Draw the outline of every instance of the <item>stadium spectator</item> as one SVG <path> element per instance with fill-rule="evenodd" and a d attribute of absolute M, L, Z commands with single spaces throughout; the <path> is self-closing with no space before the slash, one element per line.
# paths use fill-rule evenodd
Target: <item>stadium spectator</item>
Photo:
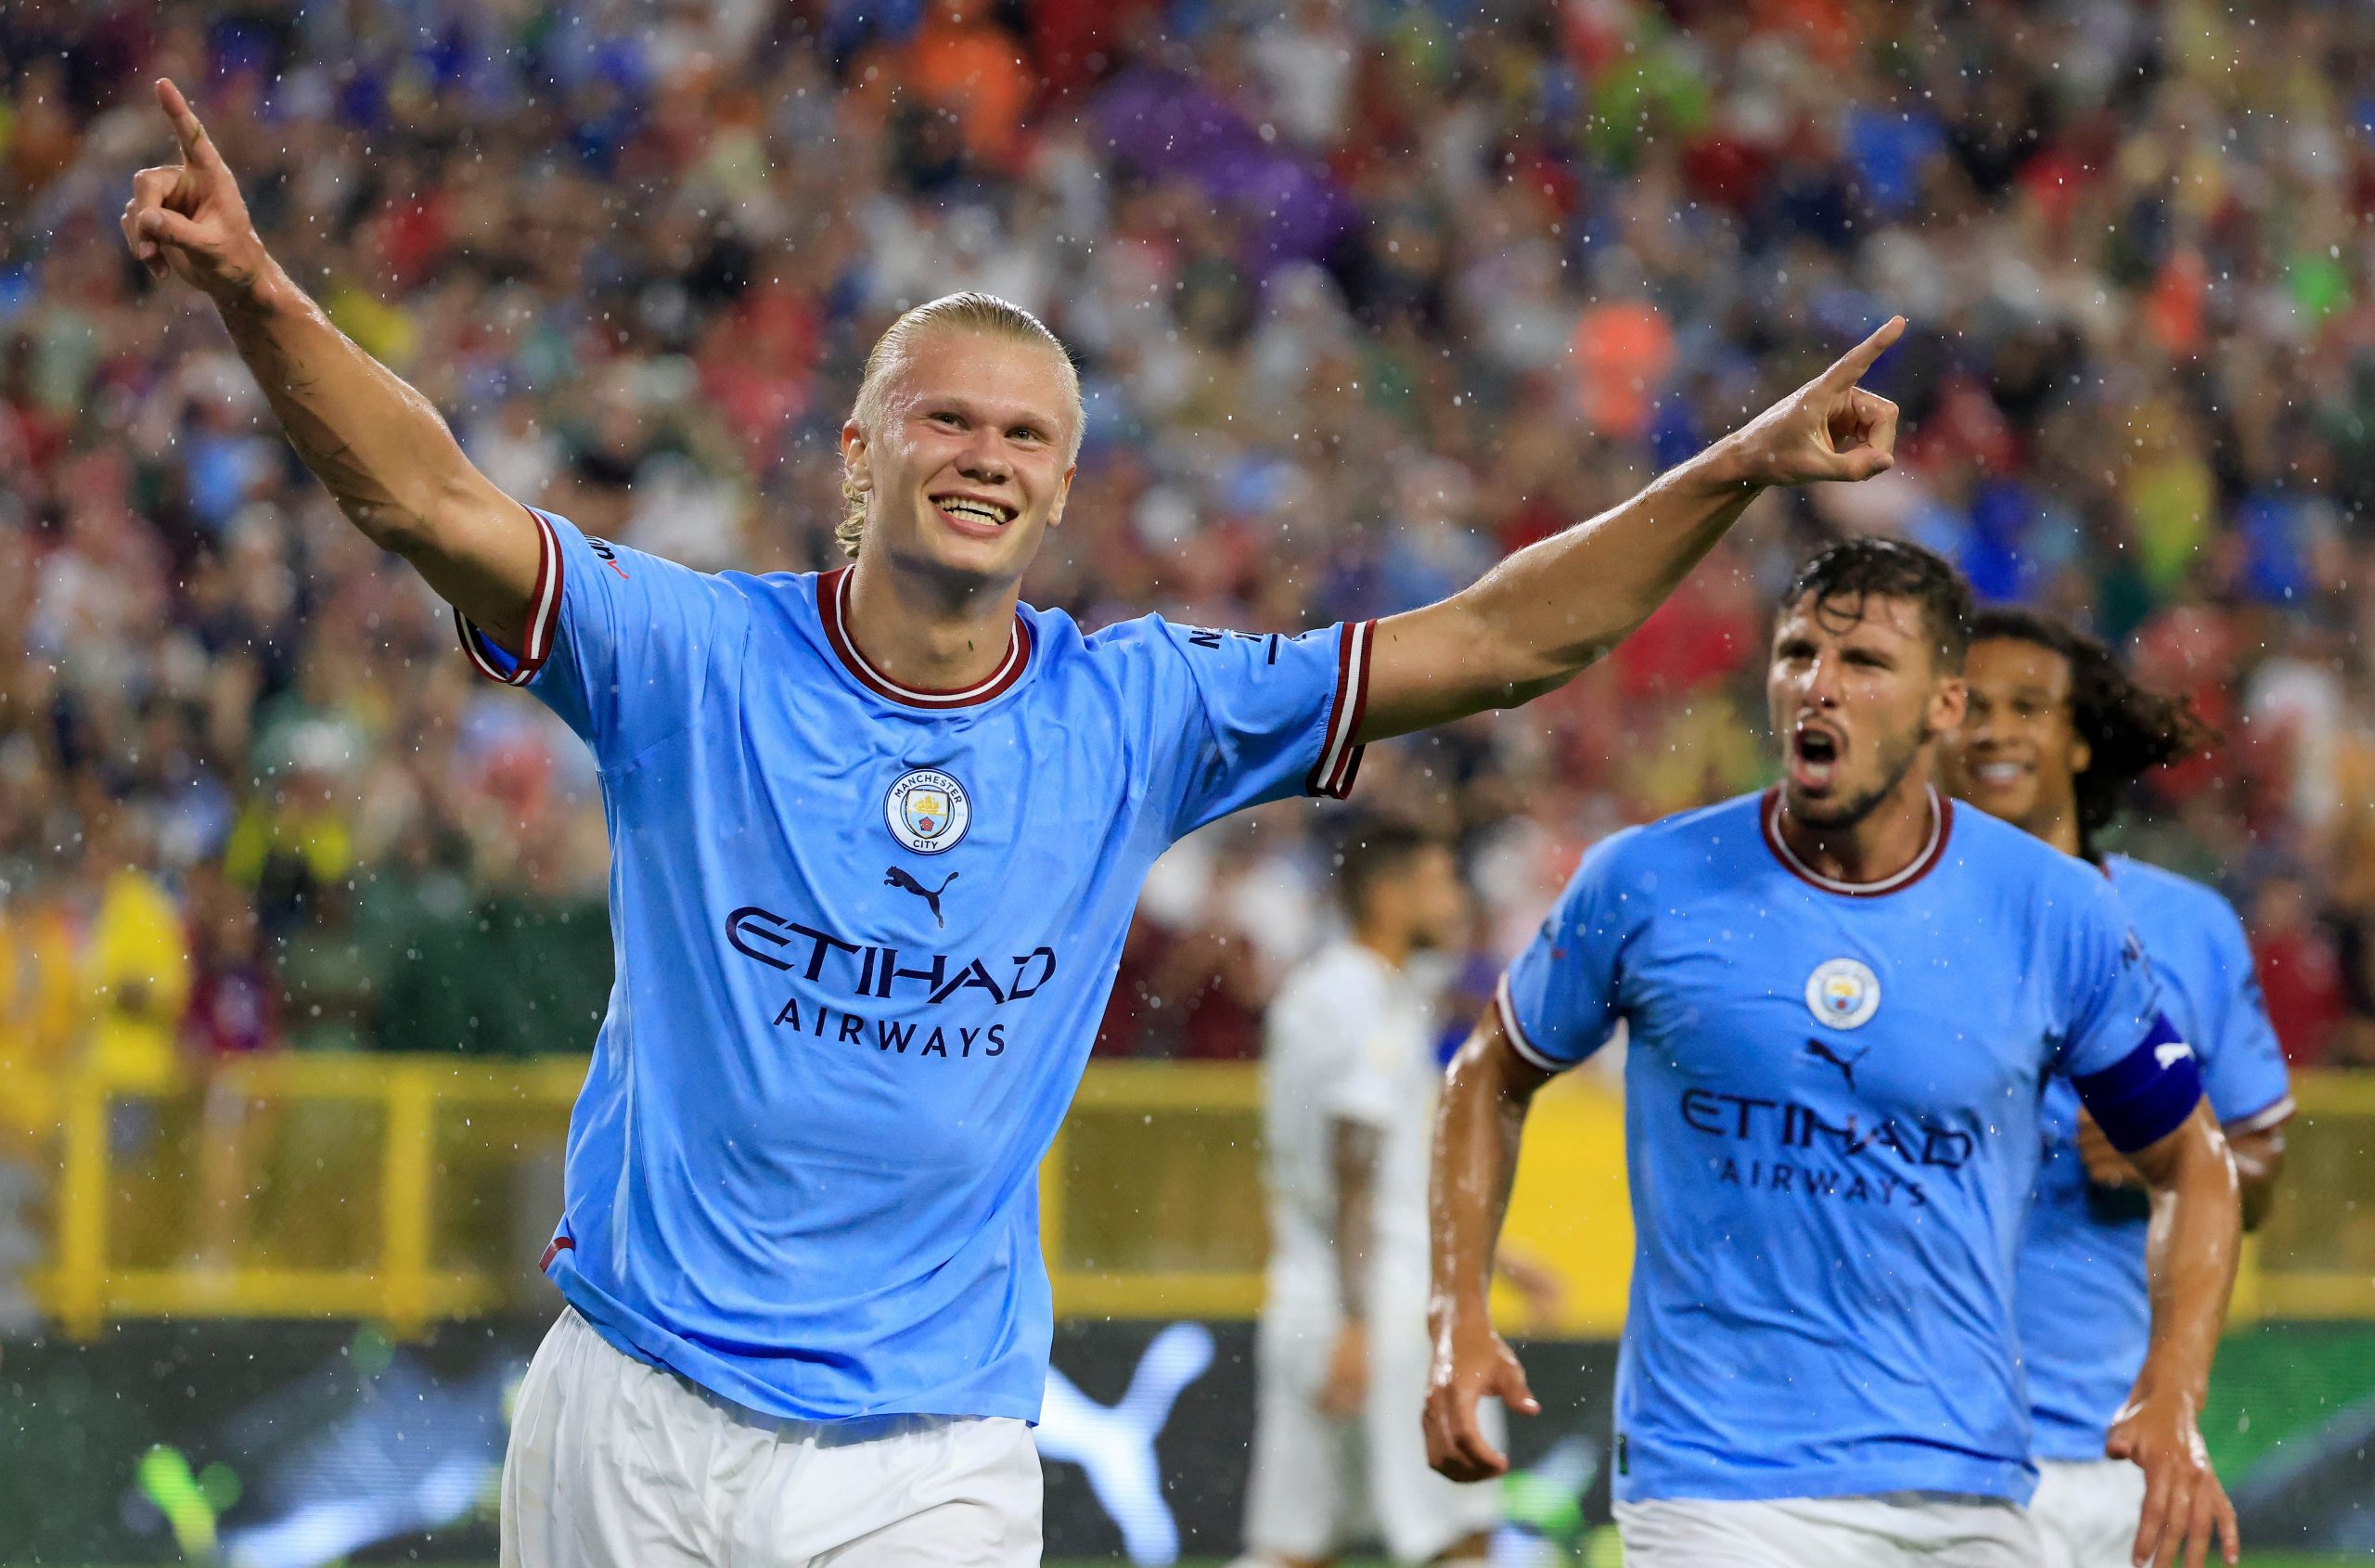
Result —
<path fill-rule="evenodd" d="M 281 1045 L 276 988 L 264 962 L 257 914 L 248 892 L 211 867 L 193 875 L 187 892 L 191 977 L 181 1029 L 184 1045 L 201 1067 L 278 1048 Z"/>
<path fill-rule="evenodd" d="M 2300 877 L 2277 873 L 2263 882 L 2253 904 L 2253 958 L 2266 995 L 2268 1011 L 2288 1061 L 2296 1066 L 2320 1066 L 2334 1050 L 2346 989 L 2334 939 L 2313 919 L 2307 890 Z"/>
<path fill-rule="evenodd" d="M 833 432 L 874 333 L 919 289 L 982 284 L 1039 310 L 1081 353 L 1091 419 L 1075 503 L 1027 590 L 1093 623 L 1148 607 L 1217 624 L 1296 626 L 1417 603 L 1630 487 L 1790 380 L 1883 297 L 1915 320 L 1881 388 L 1906 405 L 1906 463 L 1880 483 L 1761 509 L 1624 656 L 1550 702 L 1373 757 L 1364 784 L 1450 813 L 1503 957 L 1524 938 L 1581 849 L 1613 828 L 1753 784 L 1759 606 L 1817 535 L 1894 528 L 1941 548 L 1993 593 L 2031 597 L 2105 635 L 2227 734 L 2226 746 L 2154 785 L 2151 854 L 2234 894 L 2279 969 L 2342 965 L 2285 1027 L 2299 1060 L 2353 1060 L 2375 1035 L 2362 861 L 2375 690 L 2360 639 L 2375 570 L 2375 323 L 2364 227 L 2375 165 L 2351 64 L 2375 51 L 2375 16 L 2307 7 L 2259 23 L 2135 0 L 2034 7 L 2018 32 L 1968 8 L 1524 5 L 1488 20 L 1468 5 L 841 5 L 775 0 L 663 8 L 167 4 L 0 9 L 0 926 L 87 952 L 108 811 L 139 813 L 153 843 L 134 880 L 173 931 L 206 865 L 253 887 L 294 1044 L 532 1049 L 582 1043 L 581 997 L 479 1013 L 417 955 L 462 951 L 493 900 L 507 940 L 576 939 L 603 872 L 598 806 L 566 760 L 533 789 L 493 756 L 570 755 L 525 713 L 468 691 L 436 605 L 340 523 L 273 433 L 209 315 L 125 264 L 111 225 L 125 177 L 160 152 L 144 84 L 165 71 L 198 86 L 267 231 L 354 337 L 431 393 L 499 482 L 635 544 L 705 563 L 810 568 L 832 561 Z M 1318 858 L 1300 820 L 1264 834 L 1261 878 L 1311 898 Z M 122 1009 L 48 958 L 52 1011 L 123 1045 Z M 1201 922 L 1194 900 L 1175 925 L 1150 901 L 1132 952 L 1168 951 Z M 1168 1023 L 1109 1033 L 1107 1049 L 1184 1049 Z"/>
<path fill-rule="evenodd" d="M 249 1199 L 256 1186 L 250 1154 L 259 1135 L 276 1122 L 276 1106 L 254 1100 L 234 1064 L 281 1047 L 277 989 L 264 960 L 260 921 L 250 892 L 214 867 L 196 869 L 187 888 L 191 983 L 180 1033 L 203 1090 L 204 1137 L 199 1142 L 195 1214 L 188 1228 L 192 1256 L 202 1267 L 226 1267 L 244 1228 Z"/>
<path fill-rule="evenodd" d="M 78 956 L 79 983 L 92 1001 L 89 1052 L 112 1077 L 136 1087 L 162 1089 L 180 1079 L 177 1037 L 191 982 L 186 933 L 179 909 L 151 868 L 143 829 L 119 811 L 98 804 L 86 818 L 94 827 L 80 885 L 70 893 L 70 917 L 83 929 Z"/>

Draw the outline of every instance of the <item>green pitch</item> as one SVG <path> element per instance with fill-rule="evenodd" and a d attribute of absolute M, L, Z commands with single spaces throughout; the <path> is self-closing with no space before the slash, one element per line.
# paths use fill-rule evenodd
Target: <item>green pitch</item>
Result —
<path fill-rule="evenodd" d="M 2367 1568 L 2375 1563 L 2375 1554 L 2341 1555 L 2322 1554 L 2255 1553 L 2245 1551 L 2240 1568 Z M 1085 1560 L 1050 1560 L 1043 1568 L 1109 1568 L 1122 1559 Z M 1224 1568 L 1225 1559 L 1183 1560 L 1177 1568 Z M 1384 1561 L 1344 1560 L 1339 1568 L 1391 1568 Z M 1596 1553 L 1589 1561 L 1591 1568 L 1598 1568 L 1601 1560 Z M 1621 1562 L 1621 1556 L 1607 1559 L 1611 1563 Z"/>
<path fill-rule="evenodd" d="M 2369 1568 L 2375 1563 L 2375 1554 L 2343 1555 L 2322 1554 L 2259 1553 L 2245 1552 L 2241 1568 Z M 1114 1568 L 1123 1558 L 1047 1560 L 1043 1568 Z M 1600 1568 L 1621 1562 L 1621 1557 L 1600 1555 L 1607 1548 L 1596 1549 L 1586 1560 L 1579 1560 L 1579 1568 Z M 1225 1559 L 1184 1559 L 1176 1568 L 1225 1568 Z M 1342 1561 L 1339 1568 L 1391 1568 L 1385 1562 L 1354 1559 Z M 494 1568 L 494 1563 L 455 1563 L 440 1565 L 423 1565 L 423 1568 Z M 153 1565 L 121 1565 L 121 1568 L 153 1568 Z M 90 1564 L 84 1568 L 109 1568 L 109 1565 Z"/>
<path fill-rule="evenodd" d="M 2375 1554 L 2342 1555 L 2319 1554 L 2258 1553 L 2244 1552 L 2240 1568 L 2367 1568 L 2375 1563 Z M 1048 1560 L 1043 1568 L 1108 1568 L 1125 1560 L 1117 1559 Z M 1176 1568 L 1224 1568 L 1226 1559 L 1183 1560 Z M 1392 1568 L 1386 1562 L 1352 1559 L 1342 1562 L 1338 1568 Z M 1596 1557 L 1590 1561 L 1595 1568 L 1600 1561 Z"/>

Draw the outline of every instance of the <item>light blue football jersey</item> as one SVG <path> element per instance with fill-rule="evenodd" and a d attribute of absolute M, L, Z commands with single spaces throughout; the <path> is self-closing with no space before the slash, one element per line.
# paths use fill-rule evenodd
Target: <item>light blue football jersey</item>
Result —
<path fill-rule="evenodd" d="M 1913 865 L 1883 883 L 1856 886 L 1822 879 L 1792 855 L 1773 827 L 1778 796 L 1768 792 L 1623 832 L 1596 846 L 1499 990 L 1500 1019 L 1518 1050 L 1549 1071 L 1582 1060 L 1624 1021 L 1627 1162 L 1637 1247 L 1618 1372 L 1615 1498 L 1790 1498 L 1931 1490 L 2024 1499 L 2034 1485 L 2028 1413 L 2014 1334 L 2013 1261 L 2037 1167 L 2039 1095 L 2054 1071 L 2074 1073 L 2107 1127 L 2132 1148 L 2176 1126 L 2200 1098 L 2190 1061 L 2160 1015 L 2154 982 L 2103 878 L 2013 828 L 1933 797 L 1932 842 Z"/>
<path fill-rule="evenodd" d="M 1053 1323 L 1037 1225 L 1036 1174 L 1089 1056 L 1144 873 L 1175 839 L 1230 811 L 1299 791 L 1343 795 L 1355 775 L 1369 626 L 1360 623 L 1287 637 L 1198 630 L 1147 618 L 1085 636 L 1066 614 L 1022 608 L 997 673 L 964 692 L 907 690 L 868 662 L 844 624 L 848 570 L 815 575 L 706 574 L 586 537 L 561 518 L 537 514 L 546 561 L 520 660 L 510 660 L 463 623 L 464 645 L 485 675 L 528 687 L 589 744 L 597 764 L 610 835 L 616 980 L 568 1137 L 564 1216 L 545 1261 L 555 1284 L 609 1342 L 747 1407 L 796 1420 L 907 1413 L 1037 1419 Z"/>
<path fill-rule="evenodd" d="M 2111 1421 L 2130 1392 L 2146 1351 L 2150 1315 L 2146 1260 L 2147 1199 L 2139 1192 L 2099 1189 L 2089 1182 L 2074 1140 L 2081 1103 L 2074 1086 L 2059 1076 L 2048 1084 L 2041 1126 L 2043 1151 L 2035 1199 L 2018 1266 L 2018 1327 L 2025 1360 L 2039 1458 L 2099 1460 Z M 2169 1018 L 2195 1052 L 2212 1112 L 2231 1130 L 2271 1126 L 2292 1112 L 2286 1065 L 2257 987 L 2242 922 L 2223 896 L 2201 882 L 2116 855 L 2103 865 L 2143 943 Z"/>

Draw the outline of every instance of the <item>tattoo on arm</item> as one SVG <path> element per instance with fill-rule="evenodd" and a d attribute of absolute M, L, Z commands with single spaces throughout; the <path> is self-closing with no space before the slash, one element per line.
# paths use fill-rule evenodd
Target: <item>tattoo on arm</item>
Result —
<path fill-rule="evenodd" d="M 1335 1193 L 1333 1241 L 1342 1310 L 1347 1320 L 1366 1320 L 1368 1303 L 1369 1261 L 1375 1234 L 1375 1188 L 1381 1137 L 1376 1128 L 1343 1119 L 1330 1122 L 1330 1150 Z"/>
<path fill-rule="evenodd" d="M 229 311 L 224 316 L 236 348 L 250 366 L 293 449 L 347 512 L 362 524 L 396 507 L 398 502 L 384 481 L 371 472 L 327 418 L 313 405 L 322 379 L 280 343 L 264 321 L 245 312 Z M 362 352 L 341 339 L 341 347 L 356 354 Z"/>

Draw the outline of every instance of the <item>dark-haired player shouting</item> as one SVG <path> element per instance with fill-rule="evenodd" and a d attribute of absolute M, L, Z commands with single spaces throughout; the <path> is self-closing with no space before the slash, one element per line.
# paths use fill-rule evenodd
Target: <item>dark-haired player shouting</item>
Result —
<path fill-rule="evenodd" d="M 1454 1064 L 1439 1122 L 1433 1188 L 1435 1360 L 1427 1414 L 1431 1458 L 1457 1480 L 1502 1468 L 1475 1421 L 1482 1394 L 1529 1406 L 1521 1370 L 1486 1319 L 1484 1279 L 1531 1095 L 1627 1023 L 1626 1148 L 1637 1248 L 1618 1377 L 1613 1498 L 1630 1568 L 2035 1567 L 2039 1541 L 2022 1506 L 2036 1484 L 2014 1322 L 2014 1257 L 2038 1162 L 2039 1095 L 2050 1075 L 2066 1072 L 2095 1119 L 2149 1182 L 2156 1208 L 2151 1345 L 2115 1434 L 2149 1478 L 2138 1559 L 2200 1562 L 2215 1531 L 2234 1562 L 2233 1515 L 2197 1435 L 2198 1414 L 2233 1274 L 2239 1221 L 2232 1168 L 2188 1047 L 2162 1015 L 2155 984 L 2109 883 L 2085 865 L 1982 813 L 1958 811 L 1931 786 L 1937 741 L 1962 719 L 1970 592 L 1949 565 L 1917 546 L 1866 539 L 1832 547 L 1804 570 L 1783 603 L 1767 670 L 1769 717 L 1786 757 L 1778 789 L 1618 834 L 1594 848 Z"/>
<path fill-rule="evenodd" d="M 405 558 L 455 608 L 471 661 L 551 706 L 594 752 L 610 830 L 617 979 L 570 1131 L 564 1210 L 545 1266 L 569 1305 L 522 1384 L 503 1487 L 505 1565 L 1021 1565 L 1039 1559 L 1041 1489 L 1033 1443 L 1053 1325 L 1037 1225 L 1037 1170 L 1081 1077 L 1146 870 L 1175 839 L 1237 809 L 1299 792 L 1348 793 L 1363 744 L 1554 689 L 1637 626 L 1765 486 L 1863 478 L 1890 466 L 1895 408 L 1855 384 L 1904 326 L 1893 320 L 1816 380 L 1630 501 L 1518 555 L 1442 603 L 1380 622 L 1257 636 L 1140 620 L 1087 635 L 1065 614 L 1020 604 L 1019 584 L 1068 501 L 1085 412 L 1064 346 L 1030 315 L 984 295 L 955 295 L 908 311 L 876 342 L 842 436 L 845 567 L 820 574 L 704 574 L 597 540 L 507 496 L 469 462 L 429 403 L 347 341 L 265 251 L 217 149 L 171 84 L 158 84 L 182 161 L 136 174 L 122 229 L 137 259 L 207 293 L 296 449 L 365 534 Z"/>
<path fill-rule="evenodd" d="M 2096 838 L 2112 823 L 2138 777 L 2195 751 L 2204 737 L 2184 702 L 2138 688 L 2100 643 L 2045 616 L 2014 609 L 1981 613 L 1967 664 L 1968 713 L 1945 752 L 1955 790 L 1964 800 L 2099 868 L 2119 893 L 2161 984 L 2163 1009 L 2196 1053 L 2209 1107 L 2221 1123 L 2239 1173 L 2245 1229 L 2264 1217 L 2284 1151 L 2282 1126 L 2293 1110 L 2283 1057 L 2258 992 L 2242 923 L 2222 895 L 2192 880 L 2099 848 Z M 2018 1266 L 2018 1317 L 2042 1478 L 2030 1508 L 2043 1537 L 2047 1568 L 2120 1568 L 2131 1561 L 2147 1478 L 2120 1447 L 2105 1452 L 2149 1343 L 2148 1209 L 2142 1177 L 2106 1140 L 2064 1077 L 2048 1082 L 2043 1113 L 2044 1159 Z"/>

